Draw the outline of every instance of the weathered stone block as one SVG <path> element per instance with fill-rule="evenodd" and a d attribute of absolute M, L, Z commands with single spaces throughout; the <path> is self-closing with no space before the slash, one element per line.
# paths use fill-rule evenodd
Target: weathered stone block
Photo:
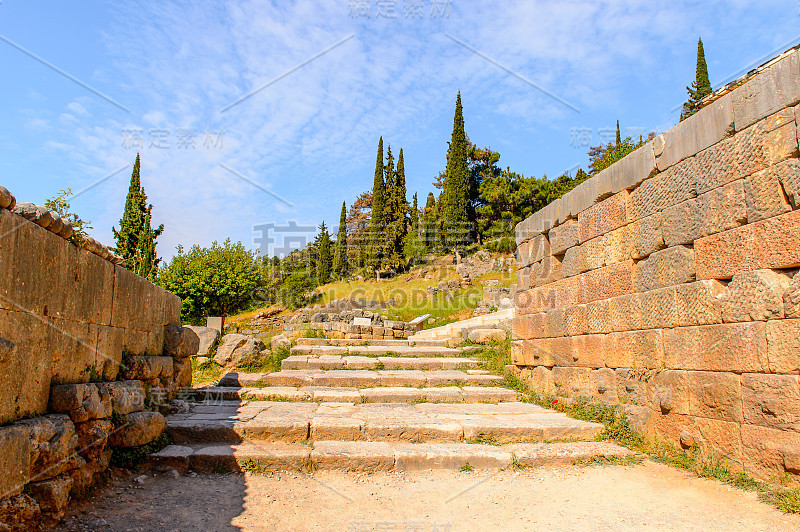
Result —
<path fill-rule="evenodd" d="M 610 309 L 610 299 L 591 302 L 586 304 L 587 322 L 587 332 L 590 334 L 603 334 L 613 331 Z"/>
<path fill-rule="evenodd" d="M 782 183 L 785 179 L 790 183 L 800 183 L 800 166 L 797 159 L 789 159 L 765 170 L 756 173 L 745 179 L 745 198 L 747 209 L 747 222 L 752 223 L 783 214 L 792 210 L 792 207 L 787 200 Z"/>
<path fill-rule="evenodd" d="M 647 330 L 643 331 L 615 332 L 607 335 L 605 341 L 605 365 L 610 368 L 633 368 L 660 369 L 664 367 L 664 344 L 661 330 Z"/>
<path fill-rule="evenodd" d="M 181 388 L 190 387 L 192 382 L 192 367 L 191 360 L 187 359 L 183 359 L 181 360 L 175 360 L 173 366 L 173 377 L 176 387 Z"/>
<path fill-rule="evenodd" d="M 632 259 L 624 262 L 616 264 L 582 274 L 580 278 L 582 287 L 582 296 L 579 302 L 584 303 L 630 294 L 633 290 L 632 278 L 634 266 Z"/>
<path fill-rule="evenodd" d="M 700 171 L 696 180 L 697 193 L 703 193 L 767 168 L 789 158 L 796 157 L 798 152 L 797 134 L 791 109 L 776 114 L 723 141 L 700 153 L 696 157 Z"/>
<path fill-rule="evenodd" d="M 767 269 L 735 274 L 720 298 L 723 321 L 728 322 L 763 321 L 770 319 L 779 319 L 784 317 L 784 308 L 783 295 L 788 290 L 791 279 L 787 275 Z"/>
<path fill-rule="evenodd" d="M 603 267 L 605 263 L 603 240 L 604 236 L 598 236 L 580 245 L 580 249 L 583 262 L 582 266 L 585 266 L 586 271 L 594 270 Z"/>
<path fill-rule="evenodd" d="M 165 419 L 159 412 L 135 412 L 127 415 L 127 419 L 125 425 L 117 428 L 109 437 L 108 444 L 115 447 L 133 447 L 143 445 L 149 443 L 159 436 L 166 428 L 167 424 Z"/>
<path fill-rule="evenodd" d="M 513 339 L 527 339 L 542 338 L 546 337 L 547 328 L 546 313 L 538 313 L 525 315 L 515 317 L 512 321 L 512 335 Z"/>
<path fill-rule="evenodd" d="M 627 190 L 624 190 L 604 200 L 581 212 L 578 216 L 578 220 L 580 224 L 581 238 L 581 243 L 598 236 L 623 226 L 628 222 L 627 208 L 628 194 Z"/>
<path fill-rule="evenodd" d="M 97 329 L 97 346 L 95 362 L 96 371 L 101 374 L 104 380 L 110 381 L 116 379 L 121 361 L 124 338 L 124 330 L 118 328 L 107 326 L 99 326 Z"/>
<path fill-rule="evenodd" d="M 548 236 L 550 247 L 550 252 L 555 255 L 560 255 L 564 253 L 570 248 L 579 244 L 581 232 L 580 225 L 577 220 L 572 219 L 567 221 L 560 225 L 553 228 L 549 231 Z"/>
<path fill-rule="evenodd" d="M 534 368 L 530 371 L 527 379 L 532 389 L 538 393 L 551 394 L 555 392 L 555 387 L 552 374 L 552 370 L 542 366 Z"/>
<path fill-rule="evenodd" d="M 14 426 L 21 427 L 27 431 L 30 444 L 30 477 L 32 481 L 45 480 L 56 476 L 77 466 L 74 452 L 77 450 L 78 440 L 74 427 L 68 416 L 59 414 L 51 414 L 46 416 L 18 421 Z"/>
<path fill-rule="evenodd" d="M 565 277 L 567 278 L 579 275 L 589 269 L 587 265 L 585 256 L 586 250 L 583 246 L 578 245 L 570 248 L 566 251 L 562 260 L 562 270 Z"/>
<path fill-rule="evenodd" d="M 750 374 L 742 374 L 742 399 L 744 422 L 749 424 L 760 425 L 782 430 L 791 430 L 800 433 L 800 377 L 792 375 Z"/>
<path fill-rule="evenodd" d="M 30 456 L 31 452 L 28 431 L 19 426 L 12 425 L 10 426 L 0 427 L 0 472 L 0 494 L 3 498 L 16 496 L 22 492 L 24 487 L 30 480 Z"/>
<path fill-rule="evenodd" d="M 766 325 L 762 322 L 749 322 L 751 323 L 710 325 L 694 327 L 680 327 L 664 331 L 664 344 L 667 368 L 706 371 L 717 371 L 741 373 L 746 372 L 763 372 L 768 370 Z"/>
<path fill-rule="evenodd" d="M 696 185 L 698 170 L 695 158 L 691 157 L 676 164 L 665 171 L 645 181 L 630 194 L 628 205 L 628 218 L 633 221 L 652 215 L 666 208 L 683 202 L 697 195 Z"/>
<path fill-rule="evenodd" d="M 629 236 L 629 230 L 627 226 L 623 226 L 618 229 L 609 232 L 603 235 L 602 240 L 602 255 L 603 265 L 606 266 L 625 261 L 631 258 L 631 244 Z"/>
<path fill-rule="evenodd" d="M 615 371 L 608 368 L 601 368 L 591 372 L 589 377 L 590 385 L 591 395 L 605 401 L 614 402 L 618 400 L 617 394 L 616 379 Z"/>
<path fill-rule="evenodd" d="M 684 326 L 714 324 L 722 322 L 722 317 L 720 297 L 726 286 L 715 280 L 706 280 L 676 286 L 677 314 L 677 325 Z"/>
<path fill-rule="evenodd" d="M 678 325 L 678 316 L 677 293 L 676 287 L 674 286 L 641 293 L 641 305 L 642 309 L 641 328 L 645 329 L 666 328 L 671 328 Z"/>
<path fill-rule="evenodd" d="M 517 275 L 517 282 L 519 290 L 527 290 L 531 288 L 531 268 L 528 266 L 518 270 Z"/>
<path fill-rule="evenodd" d="M 564 337 L 564 318 L 563 309 L 558 308 L 547 311 L 546 315 L 547 323 L 547 337 L 551 338 Z"/>
<path fill-rule="evenodd" d="M 578 305 L 576 306 L 568 307 L 564 309 L 563 317 L 564 319 L 564 331 L 566 336 L 574 336 L 586 334 L 588 333 L 588 327 L 587 310 L 586 305 Z"/>
<path fill-rule="evenodd" d="M 524 359 L 527 366 L 540 366 L 551 367 L 556 364 L 555 357 L 555 352 L 552 339 L 537 339 L 523 343 Z"/>
<path fill-rule="evenodd" d="M 111 396 L 107 394 L 102 394 L 98 386 L 92 383 L 85 384 L 75 384 L 53 385 L 50 390 L 49 408 L 50 412 L 68 414 L 73 423 L 83 422 L 92 419 L 105 418 L 111 416 L 112 410 Z"/>
<path fill-rule="evenodd" d="M 740 226 L 747 221 L 747 214 L 743 181 L 739 180 L 717 189 L 712 190 L 680 204 L 663 210 L 662 227 L 664 240 L 668 247 L 683 244 L 692 244 L 696 239 Z"/>
<path fill-rule="evenodd" d="M 742 408 L 741 376 L 733 373 L 712 372 L 704 371 L 688 371 L 689 387 L 689 411 L 690 415 L 741 423 L 743 419 Z"/>
<path fill-rule="evenodd" d="M 105 448 L 108 436 L 114 429 L 113 423 L 107 419 L 98 419 L 75 424 L 75 428 L 78 439 L 78 451 L 81 456 L 88 461 L 93 461 L 102 453 Z"/>
<path fill-rule="evenodd" d="M 800 319 L 786 319 L 784 320 L 771 320 L 766 323 L 767 357 L 769 364 L 769 371 L 773 373 L 786 374 L 796 374 L 800 372 Z"/>
<path fill-rule="evenodd" d="M 645 292 L 659 288 L 691 282 L 695 280 L 695 253 L 693 249 L 682 246 L 676 246 L 653 253 L 648 258 L 637 263 L 633 271 L 633 284 L 636 292 Z"/>
<path fill-rule="evenodd" d="M 697 273 L 698 279 L 730 279 L 737 273 L 768 268 L 778 269 L 800 266 L 800 210 L 785 214 L 697 240 L 694 247 L 696 257 Z"/>
<path fill-rule="evenodd" d="M 800 448 L 797 433 L 793 431 L 784 431 L 756 425 L 741 424 L 741 436 L 744 464 L 748 473 L 759 478 L 765 479 L 786 473 L 799 474 L 800 470 L 798 466 L 798 458 L 800 458 Z"/>
<path fill-rule="evenodd" d="M 109 325 L 111 320 L 112 300 L 114 289 L 114 265 L 108 261 L 84 249 L 80 249 L 76 251 L 77 257 L 74 282 L 78 288 L 75 292 L 76 297 L 68 305 L 72 310 L 70 318 L 102 325 Z"/>
<path fill-rule="evenodd" d="M 704 450 L 705 454 L 717 460 L 725 460 L 732 468 L 740 468 L 742 463 L 742 448 L 741 427 L 739 423 L 711 418 L 688 416 L 683 427 L 692 434 L 698 445 Z"/>
<path fill-rule="evenodd" d="M 648 142 L 633 152 L 627 155 L 609 168 L 607 173 L 608 177 L 605 181 L 601 178 L 601 189 L 615 194 L 625 189 L 631 189 L 652 176 L 657 172 L 656 162 L 652 142 Z"/>
<path fill-rule="evenodd" d="M 734 130 L 734 106 L 730 95 L 726 95 L 705 107 L 694 115 L 676 125 L 663 134 L 664 140 L 664 148 L 656 158 L 658 169 L 662 171 L 684 159 L 693 155 L 715 144 L 724 138 L 730 136 Z"/>
<path fill-rule="evenodd" d="M 797 83 L 800 73 L 800 62 L 797 50 L 749 80 L 742 86 L 733 91 L 732 96 L 736 130 L 740 131 L 761 119 L 774 113 L 785 107 L 797 104 L 800 99 L 800 88 Z"/>
<path fill-rule="evenodd" d="M 611 325 L 611 331 L 619 332 L 643 329 L 642 328 L 643 309 L 642 304 L 641 294 L 631 294 L 623 296 L 617 297 L 608 300 Z"/>
<path fill-rule="evenodd" d="M 153 379 L 167 378 L 172 376 L 173 368 L 173 358 L 161 356 L 132 356 L 127 360 L 127 364 L 122 372 L 125 378 L 131 380 L 141 380 L 145 381 Z"/>
<path fill-rule="evenodd" d="M 625 368 L 620 368 L 615 370 L 617 390 L 617 394 L 620 400 L 633 404 L 645 406 L 650 404 L 650 398 L 646 379 L 639 370 L 635 371 Z"/>
<path fill-rule="evenodd" d="M 666 247 L 662 232 L 662 217 L 660 213 L 657 213 L 628 224 L 628 239 L 631 258 L 638 260 Z"/>
<path fill-rule="evenodd" d="M 166 356 L 171 356 L 178 359 L 186 358 L 197 355 L 200 349 L 200 338 L 196 332 L 190 327 L 181 327 L 170 325 L 164 326 L 164 345 L 163 354 Z M 215 333 L 215 330 L 210 330 Z"/>
<path fill-rule="evenodd" d="M 555 367 L 552 371 L 553 382 L 556 394 L 567 397 L 584 395 L 588 395 L 591 391 L 590 375 L 591 373 L 591 368 L 573 367 Z"/>
<path fill-rule="evenodd" d="M 784 314 L 786 318 L 800 318 L 800 271 L 793 278 L 783 297 L 784 301 Z"/>
<path fill-rule="evenodd" d="M 541 261 L 531 266 L 531 284 L 534 286 L 540 286 L 556 282 L 564 278 L 561 261 L 557 256 L 549 255 L 544 257 Z"/>
<path fill-rule="evenodd" d="M 49 480 L 38 482 L 34 482 L 28 485 L 28 489 L 33 499 L 37 501 L 42 512 L 57 520 L 61 518 L 66 510 L 69 500 L 69 494 L 73 483 L 73 479 L 67 476 L 63 476 Z"/>
<path fill-rule="evenodd" d="M 605 358 L 606 344 L 604 335 L 597 334 L 595 335 L 583 335 L 570 337 L 565 339 L 570 341 L 570 348 L 572 357 L 571 366 L 577 366 L 595 368 L 601 368 L 605 366 Z"/>
<path fill-rule="evenodd" d="M 649 406 L 663 415 L 674 414 L 689 414 L 689 381 L 687 371 L 667 370 L 663 370 L 658 372 L 648 381 L 647 386 L 649 397 Z"/>

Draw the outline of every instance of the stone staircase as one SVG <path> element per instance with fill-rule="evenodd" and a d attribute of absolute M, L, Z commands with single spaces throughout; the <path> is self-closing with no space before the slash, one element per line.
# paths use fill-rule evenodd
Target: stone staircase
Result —
<path fill-rule="evenodd" d="M 220 472 L 247 469 L 259 471 L 336 469 L 364 471 L 470 467 L 483 468 L 569 463 L 579 458 L 626 454 L 627 450 L 609 443 L 595 441 L 603 427 L 599 424 L 572 419 L 560 413 L 519 401 L 517 393 L 502 386 L 502 379 L 479 368 L 479 361 L 469 357 L 470 348 L 447 348 L 445 341 L 383 340 L 379 341 L 300 339 L 278 373 L 228 373 L 217 386 L 192 391 L 188 411 L 169 416 L 167 430 L 173 444 L 150 456 L 153 464 L 184 470 Z"/>

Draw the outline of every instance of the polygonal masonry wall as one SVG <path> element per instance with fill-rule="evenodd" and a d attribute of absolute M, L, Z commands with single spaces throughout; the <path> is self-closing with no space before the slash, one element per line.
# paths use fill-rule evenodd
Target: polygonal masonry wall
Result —
<path fill-rule="evenodd" d="M 781 473 L 800 474 L 800 190 L 798 135 L 800 118 L 800 52 L 793 49 L 697 113 L 516 226 L 519 285 L 513 326 L 512 363 L 536 391 L 566 396 L 589 396 L 624 404 L 637 430 L 685 446 L 698 444 L 759 478 Z"/>

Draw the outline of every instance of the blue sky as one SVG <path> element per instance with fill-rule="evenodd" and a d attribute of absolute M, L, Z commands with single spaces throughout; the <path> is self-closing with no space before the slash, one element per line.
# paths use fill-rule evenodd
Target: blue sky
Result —
<path fill-rule="evenodd" d="M 111 227 L 119 222 L 135 153 L 142 152 L 142 177 L 157 222 L 167 226 L 157 248 L 162 256 L 171 257 L 176 245 L 207 244 L 230 237 L 254 248 L 254 226 L 262 224 L 337 225 L 341 204 L 371 187 L 378 136 L 382 136 L 395 152 L 404 149 L 409 196 L 417 190 L 423 203 L 435 175 L 444 167 L 456 92 L 461 89 L 467 133 L 473 141 L 501 152 L 500 165 L 529 176 L 554 176 L 586 164 L 588 144 L 597 144 L 619 118 L 624 135 L 663 131 L 676 124 L 686 85 L 693 80 L 697 37 L 703 37 L 711 80 L 715 88 L 800 41 L 800 5 L 797 0 L 644 2 L 638 1 L 551 1 L 489 2 L 458 0 L 344 0 L 328 2 L 237 2 L 0 0 L 0 59 L 3 69 L 0 114 L 0 181 L 22 201 L 42 202 L 65 187 L 82 193 L 72 200 L 73 210 L 93 223 L 93 237 L 112 245 Z"/>

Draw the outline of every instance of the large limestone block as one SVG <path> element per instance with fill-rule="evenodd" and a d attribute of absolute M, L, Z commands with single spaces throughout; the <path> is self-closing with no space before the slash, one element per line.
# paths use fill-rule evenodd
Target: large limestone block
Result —
<path fill-rule="evenodd" d="M 744 422 L 749 424 L 760 425 L 783 430 L 791 430 L 800 433 L 800 376 L 792 375 L 750 374 L 742 374 L 742 399 Z"/>
<path fill-rule="evenodd" d="M 784 314 L 786 318 L 800 318 L 800 271 L 793 278 L 783 297 L 784 301 Z"/>
<path fill-rule="evenodd" d="M 677 287 L 673 286 L 641 293 L 642 316 L 641 319 L 641 328 L 645 329 L 666 328 L 672 328 L 678 325 Z"/>
<path fill-rule="evenodd" d="M 734 106 L 729 94 L 704 107 L 694 115 L 676 125 L 663 134 L 663 149 L 656 157 L 657 168 L 662 171 L 688 157 L 692 156 L 725 138 L 731 135 L 734 130 Z"/>
<path fill-rule="evenodd" d="M 107 326 L 99 326 L 97 329 L 97 347 L 95 367 L 97 372 L 101 374 L 104 380 L 110 381 L 116 379 L 121 361 L 124 338 L 124 330 L 118 328 Z"/>
<path fill-rule="evenodd" d="M 787 186 L 792 193 L 792 197 L 796 197 L 796 187 L 800 180 L 800 164 L 797 159 L 789 159 L 765 170 L 756 173 L 745 179 L 745 198 L 747 209 L 747 222 L 751 223 L 766 219 L 783 214 L 792 210 L 792 206 L 787 199 L 790 193 L 784 194 L 784 187 Z"/>
<path fill-rule="evenodd" d="M 68 416 L 60 414 L 51 414 L 43 417 L 22 420 L 14 424 L 26 430 L 30 444 L 30 479 L 36 481 L 52 478 L 76 466 L 75 452 L 78 444 L 78 438 L 73 424 Z"/>
<path fill-rule="evenodd" d="M 587 332 L 590 334 L 604 334 L 613 331 L 610 309 L 610 299 L 591 302 L 586 304 L 587 324 Z"/>
<path fill-rule="evenodd" d="M 603 267 L 605 264 L 604 234 L 581 244 L 580 248 L 585 267 L 587 271 L 597 269 Z"/>
<path fill-rule="evenodd" d="M 126 381 L 104 382 L 98 384 L 101 394 L 108 394 L 111 398 L 111 406 L 114 413 L 123 415 L 144 410 L 144 402 L 145 394 L 143 381 L 133 380 Z"/>
<path fill-rule="evenodd" d="M 525 315 L 515 317 L 512 321 L 512 335 L 513 339 L 527 339 L 542 338 L 546 337 L 547 326 L 546 313 L 538 313 Z"/>
<path fill-rule="evenodd" d="M 12 425 L 10 426 L 0 427 L 0 472 L 0 497 L 4 498 L 16 496 L 21 493 L 30 479 L 30 456 L 31 452 L 28 431 L 19 426 Z"/>
<path fill-rule="evenodd" d="M 624 190 L 583 211 L 578 216 L 578 220 L 580 224 L 581 238 L 581 243 L 598 236 L 623 226 L 627 223 L 628 219 L 627 209 L 628 195 L 627 190 Z"/>
<path fill-rule="evenodd" d="M 546 313 L 547 327 L 547 337 L 551 338 L 562 337 L 564 336 L 564 314 L 563 309 L 559 308 L 550 310 Z"/>
<path fill-rule="evenodd" d="M 550 247 L 550 252 L 555 255 L 559 255 L 563 254 L 570 248 L 577 245 L 580 241 L 581 230 L 578 220 L 571 219 L 558 226 L 554 227 L 549 231 L 548 236 Z"/>
<path fill-rule="evenodd" d="M 607 169 L 604 176 L 599 179 L 601 190 L 615 194 L 625 189 L 631 189 L 657 173 L 656 162 L 652 140 L 626 156 Z"/>
<path fill-rule="evenodd" d="M 783 297 L 788 289 L 791 280 L 787 275 L 767 269 L 739 273 L 733 276 L 732 280 L 727 286 L 720 298 L 723 321 L 728 322 L 761 321 L 772 319 L 779 319 L 784 317 L 784 304 Z"/>
<path fill-rule="evenodd" d="M 552 339 L 535 339 L 537 340 L 525 341 L 522 346 L 524 361 L 526 366 L 537 366 L 552 367 L 556 364 L 555 357 L 555 352 Z"/>
<path fill-rule="evenodd" d="M 239 334 L 228 334 L 223 336 L 217 350 L 214 361 L 221 366 L 227 366 L 234 365 L 243 361 L 250 360 L 257 358 L 266 347 L 261 340 L 255 339 L 245 335 Z"/>
<path fill-rule="evenodd" d="M 531 239 L 518 246 L 517 251 L 517 267 L 524 267 L 540 261 L 545 257 L 551 254 L 550 249 L 550 245 L 546 235 L 540 234 L 535 236 Z"/>
<path fill-rule="evenodd" d="M 733 373 L 698 371 L 688 371 L 689 389 L 689 415 L 741 423 L 743 419 L 742 404 L 741 376 Z"/>
<path fill-rule="evenodd" d="M 472 342 L 480 344 L 487 344 L 493 342 L 505 341 L 507 334 L 503 329 L 480 328 L 478 329 L 474 329 L 468 333 L 468 339 Z"/>
<path fill-rule="evenodd" d="M 551 370 L 543 366 L 539 366 L 532 369 L 529 373 L 525 374 L 527 380 L 532 389 L 538 393 L 551 394 L 555 392 L 555 387 Z"/>
<path fill-rule="evenodd" d="M 732 96 L 736 130 L 740 131 L 761 119 L 774 113 L 785 107 L 797 104 L 800 99 L 800 87 L 797 82 L 800 77 L 800 62 L 797 51 L 793 51 L 786 57 L 777 62 L 733 91 Z"/>
<path fill-rule="evenodd" d="M 605 366 L 605 361 L 606 341 L 605 335 L 595 334 L 597 335 L 587 335 L 573 336 L 565 339 L 569 341 L 572 360 L 569 365 L 594 368 L 601 368 Z"/>
<path fill-rule="evenodd" d="M 183 388 L 191 387 L 192 379 L 192 364 L 190 359 L 183 359 L 179 360 L 175 359 L 173 366 L 173 377 L 176 387 Z"/>
<path fill-rule="evenodd" d="M 131 380 L 141 380 L 145 381 L 155 379 L 167 378 L 172 376 L 173 368 L 173 358 L 164 356 L 137 356 L 130 356 L 125 366 L 122 371 L 124 378 Z"/>
<path fill-rule="evenodd" d="M 16 204 L 15 197 L 4 187 L 0 186 L 0 208 L 5 209 L 13 210 Z"/>
<path fill-rule="evenodd" d="M 97 419 L 75 424 L 76 433 L 78 437 L 78 452 L 86 461 L 94 461 L 98 459 L 104 451 L 108 436 L 114 429 L 113 423 L 108 419 Z"/>
<path fill-rule="evenodd" d="M 633 289 L 633 275 L 634 265 L 632 260 L 623 262 L 585 273 L 581 275 L 582 296 L 579 302 L 584 303 L 615 297 L 632 293 Z"/>
<path fill-rule="evenodd" d="M 163 307 L 160 302 L 155 300 L 156 291 L 154 286 L 143 278 L 120 266 L 115 266 L 115 278 L 111 325 L 128 329 L 151 330 L 152 324 L 162 321 L 164 312 Z"/>
<path fill-rule="evenodd" d="M 112 412 L 112 400 L 110 395 L 93 383 L 85 383 L 83 384 L 73 384 L 53 385 L 50 390 L 49 408 L 50 412 L 68 414 L 73 423 L 79 423 L 89 420 L 110 417 Z"/>
<path fill-rule="evenodd" d="M 193 328 L 189 327 L 182 327 L 171 325 L 164 326 L 164 355 L 180 359 L 186 358 L 197 355 L 200 349 L 200 338 Z"/>
<path fill-rule="evenodd" d="M 776 269 L 800 266 L 800 210 L 785 214 L 697 240 L 694 246 L 698 279 L 730 279 L 737 273 L 768 268 Z"/>
<path fill-rule="evenodd" d="M 589 378 L 590 392 L 592 396 L 607 402 L 618 402 L 615 371 L 608 368 L 601 368 L 591 371 Z"/>
<path fill-rule="evenodd" d="M 666 247 L 663 236 L 662 229 L 662 215 L 657 213 L 635 221 L 627 225 L 628 241 L 630 253 L 630 258 L 638 260 Z"/>
<path fill-rule="evenodd" d="M 640 370 L 633 370 L 626 368 L 619 368 L 615 370 L 617 390 L 617 395 L 620 401 L 632 404 L 644 406 L 650 404 L 650 398 L 647 381 L 647 376 Z"/>
<path fill-rule="evenodd" d="M 39 504 L 39 508 L 50 517 L 56 520 L 60 519 L 64 514 L 67 508 L 69 501 L 69 496 L 74 480 L 70 477 L 64 476 L 44 481 L 32 483 L 27 487 L 33 499 Z"/>
<path fill-rule="evenodd" d="M 198 356 L 209 356 L 212 348 L 220 336 L 218 330 L 210 327 L 200 326 L 193 326 L 189 325 L 184 327 L 192 330 L 199 337 L 199 344 L 197 352 L 192 355 Z"/>
<path fill-rule="evenodd" d="M 112 300 L 114 289 L 114 265 L 108 261 L 84 249 L 78 249 L 75 270 L 76 297 L 72 300 L 70 318 L 102 325 L 109 325 L 111 320 Z"/>
<path fill-rule="evenodd" d="M 647 383 L 647 391 L 649 399 L 649 406 L 663 415 L 674 414 L 684 415 L 689 414 L 689 384 L 688 371 L 663 370 L 656 373 Z"/>
<path fill-rule="evenodd" d="M 605 339 L 605 365 L 610 368 L 633 368 L 660 369 L 664 367 L 664 343 L 661 330 L 646 330 L 642 331 L 616 332 L 607 335 Z"/>
<path fill-rule="evenodd" d="M 653 253 L 648 258 L 637 263 L 633 273 L 633 281 L 634 289 L 638 292 L 644 292 L 670 286 L 691 282 L 695 280 L 695 250 L 682 246 L 676 246 Z"/>
<path fill-rule="evenodd" d="M 585 396 L 591 394 L 591 383 L 590 381 L 591 369 L 584 367 L 555 367 L 552 371 L 553 382 L 556 394 L 562 396 L 568 397 L 577 396 Z"/>
<path fill-rule="evenodd" d="M 800 474 L 800 446 L 797 433 L 793 431 L 786 431 L 750 424 L 741 424 L 741 438 L 744 464 L 748 473 L 758 478 L 767 479 L 787 473 Z"/>
<path fill-rule="evenodd" d="M 795 374 L 800 373 L 800 319 L 785 319 L 783 320 L 771 320 L 766 323 L 767 357 L 769 361 L 769 371 L 773 373 L 786 374 Z"/>
<path fill-rule="evenodd" d="M 725 459 L 730 465 L 741 467 L 742 459 L 742 449 L 741 424 L 712 418 L 688 416 L 682 428 L 692 435 L 698 446 L 702 448 L 705 453 L 717 460 Z"/>
<path fill-rule="evenodd" d="M 747 212 L 745 201 L 744 183 L 740 180 L 700 195 L 696 199 L 692 199 L 663 211 L 662 232 L 667 247 L 683 244 L 692 244 L 696 239 L 737 227 L 747 222 Z"/>
<path fill-rule="evenodd" d="M 642 329 L 643 310 L 641 294 L 636 293 L 608 299 L 611 327 L 611 331 L 618 332 L 636 330 Z"/>
<path fill-rule="evenodd" d="M 620 228 L 609 232 L 603 235 L 602 240 L 602 252 L 603 266 L 608 266 L 617 263 L 625 261 L 631 258 L 631 243 L 629 235 L 629 230 L 626 225 Z"/>
<path fill-rule="evenodd" d="M 705 280 L 676 286 L 677 314 L 677 325 L 684 326 L 713 324 L 722 322 L 722 314 L 720 297 L 726 289 L 725 285 L 715 280 Z"/>
<path fill-rule="evenodd" d="M 519 290 L 527 290 L 532 287 L 531 280 L 531 267 L 527 266 L 518 270 L 517 275 L 517 284 Z"/>
<path fill-rule="evenodd" d="M 155 439 L 166 429 L 167 423 L 165 418 L 159 412 L 135 412 L 127 415 L 126 423 L 116 429 L 109 437 L 108 444 L 115 447 L 135 447 L 149 443 Z"/>
<path fill-rule="evenodd" d="M 564 278 L 561 261 L 558 257 L 551 255 L 547 255 L 539 262 L 531 266 L 531 284 L 534 286 L 540 286 L 556 282 Z"/>
<path fill-rule="evenodd" d="M 5 423 L 24 417 L 34 416 L 46 412 L 52 373 L 53 356 L 48 356 L 53 348 L 53 329 L 49 326 L 50 320 L 35 317 L 24 312 L 12 312 L 0 309 L 0 336 L 10 342 L 15 346 L 10 356 L 4 357 L 0 363 L 0 423 Z"/>
<path fill-rule="evenodd" d="M 586 248 L 581 245 L 569 248 L 564 255 L 562 262 L 562 270 L 565 277 L 569 278 L 580 274 L 589 270 L 586 261 Z"/>
<path fill-rule="evenodd" d="M 586 334 L 588 333 L 588 329 L 587 310 L 586 305 L 577 305 L 565 308 L 563 313 L 564 325 L 564 331 L 566 336 L 574 336 Z"/>
<path fill-rule="evenodd" d="M 699 169 L 694 157 L 690 157 L 676 164 L 665 171 L 645 181 L 630 194 L 628 204 L 628 219 L 634 221 L 649 216 L 669 207 L 685 201 L 697 195 L 696 185 Z"/>
<path fill-rule="evenodd" d="M 782 161 L 798 155 L 797 133 L 792 110 L 785 110 L 763 120 L 741 132 L 719 143 L 700 153 L 696 157 L 699 169 L 696 184 L 697 193 L 701 194 L 765 169 Z"/>
<path fill-rule="evenodd" d="M 720 324 L 692 327 L 680 327 L 664 331 L 664 345 L 667 368 L 703 371 L 716 371 L 742 373 L 747 372 L 763 372 L 768 370 L 766 325 L 762 322 L 750 322 L 734 324 Z"/>

